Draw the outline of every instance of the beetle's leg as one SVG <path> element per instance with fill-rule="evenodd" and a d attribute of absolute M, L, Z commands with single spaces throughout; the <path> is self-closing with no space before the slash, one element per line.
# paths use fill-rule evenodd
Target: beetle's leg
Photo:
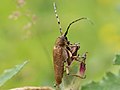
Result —
<path fill-rule="evenodd" d="M 88 52 L 85 52 L 81 57 L 74 59 L 80 62 L 80 70 L 79 71 L 80 75 L 76 74 L 70 74 L 70 75 L 81 78 L 81 79 L 85 79 L 86 77 L 86 75 L 84 75 L 86 68 L 86 64 L 85 63 L 86 57 Z M 81 61 L 79 60 L 82 59 Z"/>
<path fill-rule="evenodd" d="M 81 57 L 79 54 L 76 56 L 72 56 L 73 59 L 79 62 L 82 62 L 86 60 L 86 57 L 88 52 L 85 52 Z"/>
<path fill-rule="evenodd" d="M 86 74 L 85 76 L 81 76 L 76 74 L 69 74 L 72 76 L 79 77 L 77 78 L 85 79 L 86 78 Z"/>
<path fill-rule="evenodd" d="M 81 62 L 80 59 L 79 54 L 76 56 L 72 56 L 72 59 L 76 61 Z"/>
<path fill-rule="evenodd" d="M 54 84 L 54 86 L 56 89 L 56 90 L 60 88 L 61 87 L 57 84 Z"/>
<path fill-rule="evenodd" d="M 85 52 L 82 56 L 81 58 L 84 59 L 81 61 L 85 61 L 86 59 L 87 53 L 89 52 Z"/>
<path fill-rule="evenodd" d="M 72 56 L 72 59 L 78 62 L 82 62 L 82 60 L 80 60 L 84 58 L 81 56 L 81 58 L 79 54 L 76 56 Z"/>
<path fill-rule="evenodd" d="M 67 64 L 67 60 L 64 61 L 65 67 L 64 72 L 66 72 L 66 75 L 69 70 L 69 66 Z"/>
<path fill-rule="evenodd" d="M 68 76 L 69 74 L 69 66 L 67 62 L 66 63 L 65 67 L 66 73 Z"/>

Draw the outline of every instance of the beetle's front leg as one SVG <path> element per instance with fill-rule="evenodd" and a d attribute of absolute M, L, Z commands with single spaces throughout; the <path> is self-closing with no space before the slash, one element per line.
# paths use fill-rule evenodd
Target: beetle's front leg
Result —
<path fill-rule="evenodd" d="M 81 62 L 86 60 L 86 57 L 88 52 L 85 52 L 81 57 L 79 54 L 76 56 L 72 56 L 72 59 L 77 60 L 75 61 Z"/>
<path fill-rule="evenodd" d="M 76 61 L 81 62 L 79 54 L 75 56 L 70 57 L 72 58 L 72 59 Z"/>

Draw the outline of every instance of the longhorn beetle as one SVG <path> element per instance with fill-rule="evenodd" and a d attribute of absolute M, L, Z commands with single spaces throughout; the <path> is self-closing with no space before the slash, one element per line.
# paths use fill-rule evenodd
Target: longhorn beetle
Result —
<path fill-rule="evenodd" d="M 68 76 L 69 75 L 70 75 L 78 77 L 84 79 L 82 78 L 86 78 L 84 77 L 79 75 L 73 74 L 69 74 L 69 68 L 73 60 L 75 60 L 79 62 L 81 62 L 80 59 L 79 53 L 78 55 L 77 53 L 80 47 L 78 43 L 72 44 L 70 42 L 67 38 L 68 31 L 71 25 L 79 21 L 84 19 L 88 20 L 88 18 L 83 17 L 75 20 L 73 21 L 69 24 L 65 33 L 62 32 L 62 28 L 60 22 L 57 12 L 56 8 L 56 4 L 54 3 L 53 2 L 54 10 L 56 17 L 59 27 L 60 33 L 61 34 L 57 39 L 55 42 L 55 44 L 53 50 L 53 57 L 54 71 L 56 83 L 55 87 L 56 86 L 60 87 L 59 86 L 62 82 L 63 75 L 64 71 L 64 67 Z M 85 67 L 85 61 L 83 64 L 83 62 L 79 65 L 82 65 L 82 68 L 80 66 L 80 70 L 83 70 L 84 67 L 85 69 L 84 65 Z M 81 58 L 83 58 L 84 61 L 86 58 L 86 56 Z"/>

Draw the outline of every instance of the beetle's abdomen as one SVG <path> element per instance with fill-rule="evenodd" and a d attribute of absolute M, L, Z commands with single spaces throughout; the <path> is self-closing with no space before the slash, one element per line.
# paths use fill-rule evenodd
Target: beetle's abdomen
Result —
<path fill-rule="evenodd" d="M 56 46 L 55 46 L 53 50 L 53 56 L 54 70 L 56 82 L 57 85 L 61 84 L 64 71 L 64 62 L 67 58 L 67 53 L 64 47 Z"/>

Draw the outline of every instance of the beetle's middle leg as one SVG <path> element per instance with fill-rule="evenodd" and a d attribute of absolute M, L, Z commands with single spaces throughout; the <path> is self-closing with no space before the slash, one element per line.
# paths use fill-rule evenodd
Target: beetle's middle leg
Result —
<path fill-rule="evenodd" d="M 86 74 L 85 76 L 81 76 L 77 74 L 70 74 L 69 67 L 70 69 L 70 64 L 69 66 L 66 62 L 65 68 L 66 74 L 72 76 L 78 77 L 82 79 L 85 79 L 86 78 Z"/>
<path fill-rule="evenodd" d="M 69 75 L 69 67 L 70 67 L 66 61 L 65 66 L 65 70 L 67 75 Z"/>
<path fill-rule="evenodd" d="M 68 57 L 65 61 L 64 64 L 65 62 L 65 70 L 67 75 L 71 74 L 70 73 L 69 69 L 71 64 L 73 61 L 74 60 L 78 61 L 79 62 L 80 62 L 79 57 L 79 55 L 75 56 L 73 56 L 71 52 L 68 50 L 67 51 Z"/>

